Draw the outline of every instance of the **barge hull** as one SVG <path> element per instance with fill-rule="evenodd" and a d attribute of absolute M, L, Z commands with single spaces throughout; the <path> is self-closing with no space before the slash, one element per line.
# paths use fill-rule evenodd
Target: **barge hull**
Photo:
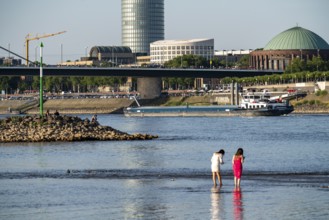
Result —
<path fill-rule="evenodd" d="M 142 112 L 144 111 L 127 111 L 127 110 L 124 112 L 125 116 L 130 117 L 229 117 L 240 116 L 244 117 L 263 116 L 277 116 L 286 115 L 292 112 L 294 108 L 289 108 L 284 110 L 276 109 L 259 109 L 251 110 L 239 109 L 219 111 L 182 111 L 178 112 L 172 111 L 165 111 L 161 112 L 161 111 L 156 112 L 148 111 Z"/>

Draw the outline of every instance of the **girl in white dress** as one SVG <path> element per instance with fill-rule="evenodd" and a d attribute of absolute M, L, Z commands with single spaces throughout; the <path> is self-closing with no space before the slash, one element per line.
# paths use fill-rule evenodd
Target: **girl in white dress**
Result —
<path fill-rule="evenodd" d="M 220 185 L 220 188 L 223 184 L 222 185 L 222 180 L 220 172 L 220 164 L 224 164 L 223 157 L 225 153 L 225 152 L 222 148 L 220 151 L 213 153 L 213 155 L 211 159 L 211 165 L 212 175 L 212 179 L 215 187 L 216 185 L 217 187 L 216 176 L 216 174 Z"/>

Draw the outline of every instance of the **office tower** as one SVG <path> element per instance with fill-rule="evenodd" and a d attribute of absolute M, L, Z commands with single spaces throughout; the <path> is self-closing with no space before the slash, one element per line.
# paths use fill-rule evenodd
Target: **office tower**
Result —
<path fill-rule="evenodd" d="M 122 45 L 130 47 L 133 53 L 144 53 L 148 55 L 150 54 L 150 43 L 160 40 L 164 40 L 164 0 L 121 0 L 122 20 Z"/>

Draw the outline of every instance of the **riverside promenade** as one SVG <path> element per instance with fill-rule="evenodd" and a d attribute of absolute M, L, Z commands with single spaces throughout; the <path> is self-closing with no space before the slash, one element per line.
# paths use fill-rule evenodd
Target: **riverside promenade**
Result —
<path fill-rule="evenodd" d="M 67 99 L 63 98 L 57 99 L 49 99 L 44 102 L 44 111 L 54 112 L 56 110 L 60 111 L 63 114 L 104 114 L 123 113 L 122 109 L 132 105 L 136 105 L 135 100 L 128 98 L 81 98 Z M 295 89 L 307 92 L 307 96 L 301 100 L 292 100 L 291 103 L 295 108 L 293 113 L 318 114 L 329 114 L 329 95 L 321 96 L 317 96 L 314 94 L 315 86 L 313 82 L 307 83 L 300 83 L 269 85 L 262 85 L 246 87 L 244 89 L 252 88 L 259 89 L 268 89 L 274 95 L 279 95 L 286 92 L 290 89 Z M 150 105 L 157 106 L 166 106 L 185 105 L 187 102 L 190 105 L 228 105 L 231 103 L 230 98 L 230 93 L 211 93 L 195 94 L 191 95 L 182 93 L 183 91 L 176 90 L 177 93 L 173 93 L 167 97 L 163 97 L 152 100 L 138 100 L 142 106 Z M 16 109 L 24 109 L 20 113 L 29 114 L 39 114 L 38 100 L 9 100 L 3 97 L 0 101 L 0 114 L 7 114 Z M 316 105 L 310 105 L 305 102 L 314 102 Z M 298 102 L 303 102 L 303 105 L 295 104 Z"/>
<path fill-rule="evenodd" d="M 134 105 L 134 101 L 126 98 L 122 98 L 118 99 L 78 99 L 72 100 L 68 99 L 56 100 L 47 100 L 44 104 L 44 112 L 48 110 L 52 113 L 57 110 L 62 114 L 123 114 L 123 109 L 132 105 Z M 184 97 L 170 97 L 167 99 L 162 99 L 154 100 L 149 104 L 158 106 L 163 105 L 181 105 L 187 102 L 191 105 L 211 105 L 218 101 L 221 104 L 229 104 L 230 102 L 228 95 L 223 95 L 214 97 L 212 96 Z M 316 100 L 320 100 L 323 104 L 319 105 L 317 104 L 313 105 L 307 104 L 299 105 L 295 105 L 292 114 L 329 114 L 329 108 L 327 103 L 329 103 L 329 95 L 322 97 L 318 97 L 312 94 L 304 98 L 302 102 Z M 28 101 L 22 100 L 4 100 L 0 102 L 0 114 L 5 115 L 10 114 L 9 109 L 13 110 L 25 105 L 29 102 Z M 36 104 L 34 107 L 24 112 L 24 114 L 33 115 L 39 114 L 39 108 Z M 294 106 L 295 101 L 291 102 Z"/>
<path fill-rule="evenodd" d="M 126 98 L 114 99 L 100 99 L 60 99 L 48 100 L 44 102 L 44 109 L 45 113 L 48 109 L 51 112 L 58 111 L 62 114 L 107 114 L 111 113 L 120 112 L 122 108 L 130 106 L 134 101 Z M 10 113 L 9 110 L 21 109 L 33 101 L 27 100 L 2 100 L 0 103 L 0 114 L 6 114 Z M 38 101 L 36 104 L 23 112 L 25 114 L 39 114 Z"/>

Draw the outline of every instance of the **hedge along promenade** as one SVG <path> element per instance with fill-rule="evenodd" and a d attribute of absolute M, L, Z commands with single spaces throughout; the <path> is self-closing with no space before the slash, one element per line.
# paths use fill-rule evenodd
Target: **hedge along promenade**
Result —
<path fill-rule="evenodd" d="M 88 118 L 82 119 L 76 116 L 56 115 L 52 115 L 41 117 L 37 115 L 35 116 L 22 116 L 8 117 L 0 120 L 0 142 L 4 143 L 13 142 L 43 142 L 66 141 L 70 142 L 73 141 L 108 141 L 131 140 L 149 140 L 157 138 L 159 137 L 157 135 L 143 134 L 129 134 L 115 129 L 109 126 L 102 126 L 97 121 L 90 121 Z"/>

